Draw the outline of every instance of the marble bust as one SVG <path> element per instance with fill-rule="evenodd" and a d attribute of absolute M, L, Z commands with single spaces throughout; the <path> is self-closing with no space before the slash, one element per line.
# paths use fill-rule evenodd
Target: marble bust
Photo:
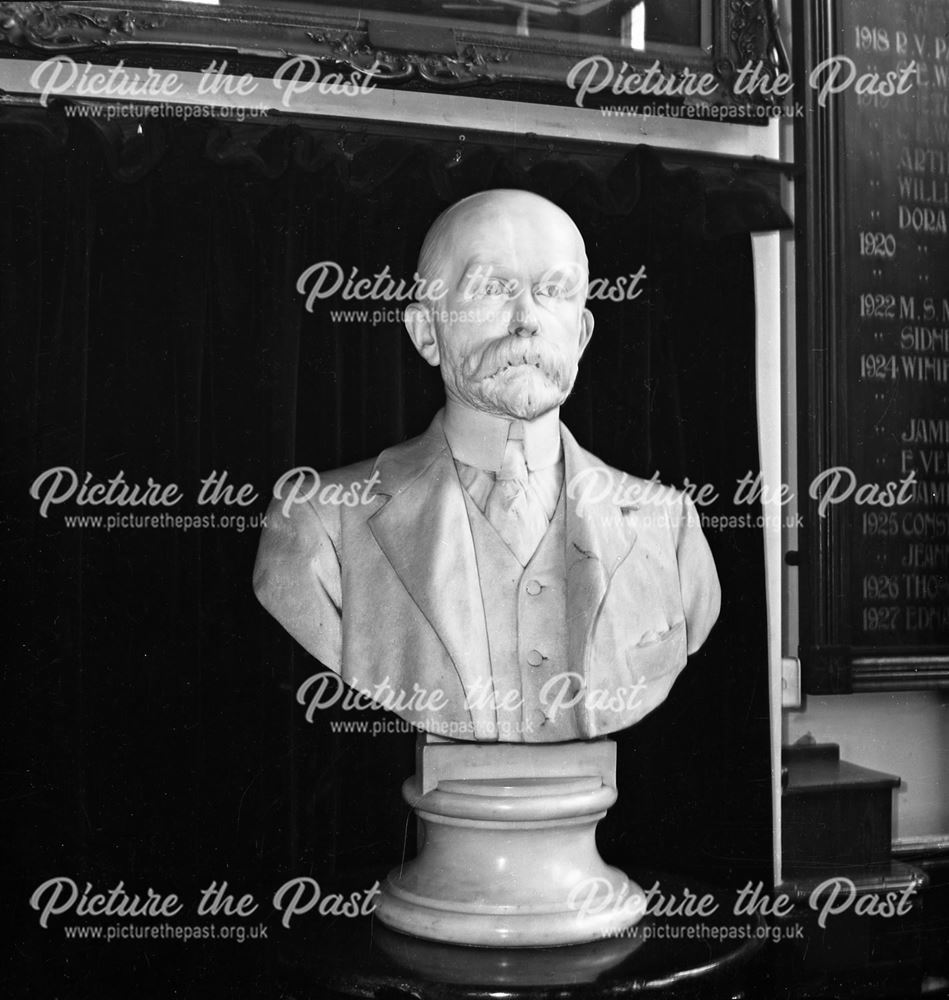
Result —
<path fill-rule="evenodd" d="M 451 205 L 432 225 L 421 249 L 418 272 L 424 295 L 406 309 L 405 326 L 421 358 L 440 369 L 447 401 L 424 434 L 354 465 L 319 475 L 320 489 L 300 489 L 301 503 L 275 496 L 260 543 L 253 584 L 261 603 L 305 649 L 351 686 L 428 733 L 459 741 L 540 743 L 591 739 L 631 726 L 663 702 L 690 654 L 703 644 L 719 614 L 720 592 L 715 566 L 692 502 L 684 493 L 611 469 L 581 447 L 558 418 L 595 325 L 586 303 L 588 272 L 583 238 L 569 215 L 547 200 L 522 190 L 491 190 Z M 340 503 L 343 494 L 361 497 L 357 504 Z"/>

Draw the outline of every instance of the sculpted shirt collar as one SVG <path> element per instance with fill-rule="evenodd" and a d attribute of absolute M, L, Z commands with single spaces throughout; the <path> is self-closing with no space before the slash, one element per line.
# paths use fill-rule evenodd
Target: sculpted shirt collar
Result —
<path fill-rule="evenodd" d="M 497 473 L 501 468 L 506 444 L 509 437 L 522 438 L 528 470 L 534 472 L 554 466 L 560 461 L 562 452 L 558 407 L 531 421 L 515 420 L 486 413 L 463 405 L 449 398 L 446 402 L 443 421 L 443 429 L 453 456 L 457 461 L 488 472 Z"/>

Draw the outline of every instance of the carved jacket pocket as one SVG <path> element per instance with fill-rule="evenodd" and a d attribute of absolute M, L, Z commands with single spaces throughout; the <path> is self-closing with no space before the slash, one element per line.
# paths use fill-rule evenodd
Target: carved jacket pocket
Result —
<path fill-rule="evenodd" d="M 687 661 L 686 622 L 682 620 L 654 638 L 650 637 L 644 642 L 626 648 L 626 662 L 633 683 L 649 682 L 672 671 L 680 671 Z"/>

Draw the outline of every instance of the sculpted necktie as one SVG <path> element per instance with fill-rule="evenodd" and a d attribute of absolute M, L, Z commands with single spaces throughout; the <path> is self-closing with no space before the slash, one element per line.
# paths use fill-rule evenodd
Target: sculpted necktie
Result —
<path fill-rule="evenodd" d="M 506 445 L 501 468 L 496 475 L 496 482 L 488 497 L 484 513 L 489 521 L 522 565 L 526 566 L 544 535 L 549 523 L 544 504 L 531 482 L 531 478 L 527 467 L 522 440 L 509 438 Z"/>

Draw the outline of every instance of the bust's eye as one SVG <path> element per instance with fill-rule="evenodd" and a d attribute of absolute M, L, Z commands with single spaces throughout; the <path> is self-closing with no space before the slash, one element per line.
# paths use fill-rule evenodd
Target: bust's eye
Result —
<path fill-rule="evenodd" d="M 546 281 L 535 286 L 535 294 L 540 296 L 558 299 L 566 298 L 568 292 L 566 282 L 562 281 Z"/>
<path fill-rule="evenodd" d="M 508 296 L 511 292 L 511 282 L 504 279 L 496 278 L 490 278 L 485 281 L 482 287 L 483 294 L 489 296 Z"/>

